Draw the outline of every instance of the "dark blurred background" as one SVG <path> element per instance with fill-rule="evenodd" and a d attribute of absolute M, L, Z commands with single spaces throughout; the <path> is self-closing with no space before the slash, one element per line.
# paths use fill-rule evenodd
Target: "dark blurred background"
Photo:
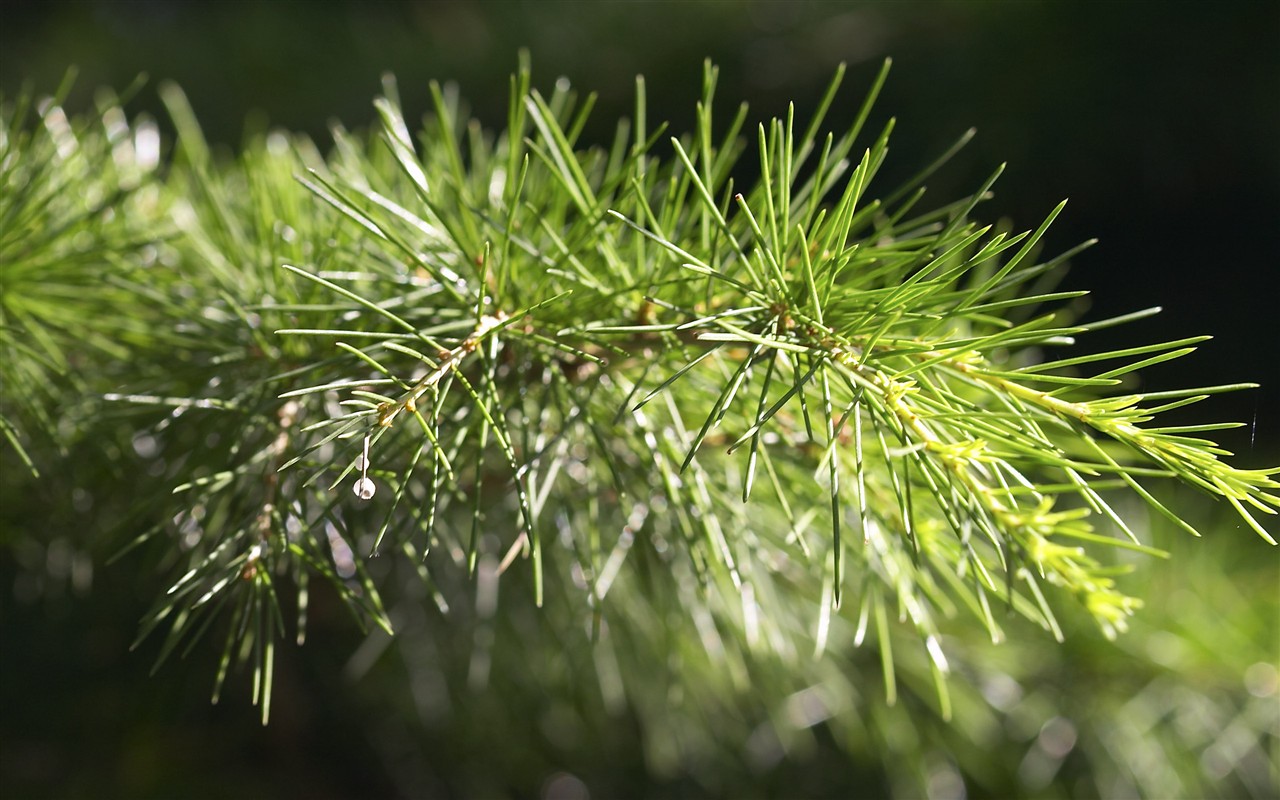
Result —
<path fill-rule="evenodd" d="M 721 66 L 721 113 L 746 98 L 753 122 L 782 112 L 793 99 L 803 120 L 840 61 L 851 69 L 830 126 L 850 119 L 884 56 L 895 60 L 877 115 L 899 117 L 882 190 L 941 151 L 972 125 L 979 135 L 929 186 L 936 203 L 970 192 L 1003 160 L 1010 165 L 981 216 L 1008 217 L 1019 230 L 1035 227 L 1061 198 L 1072 201 L 1047 238 L 1053 251 L 1096 236 L 1101 244 L 1076 258 L 1066 285 L 1093 290 L 1093 319 L 1160 304 L 1166 311 L 1154 320 L 1108 332 L 1108 346 L 1209 333 L 1218 337 L 1190 358 L 1148 373 L 1145 386 L 1164 388 L 1254 380 L 1264 389 L 1214 400 L 1213 417 L 1256 422 L 1256 428 L 1222 435 L 1244 466 L 1261 466 L 1280 449 L 1280 358 L 1276 358 L 1280 248 L 1280 3 L 764 2 L 246 2 L 4 0 L 0 32 L 0 88 L 8 98 L 25 85 L 50 93 L 73 64 L 80 72 L 68 105 L 89 109 L 96 86 L 126 87 L 142 72 L 149 80 L 129 108 L 164 120 L 154 87 L 167 79 L 184 87 L 210 139 L 232 150 L 248 127 L 275 125 L 308 132 L 324 145 L 332 119 L 354 129 L 370 122 L 383 71 L 394 71 L 409 115 L 427 108 L 427 80 L 456 81 L 478 117 L 496 127 L 504 120 L 507 82 L 520 46 L 531 50 L 535 84 L 546 89 L 559 75 L 601 96 L 588 134 L 606 142 L 615 119 L 632 111 L 634 74 L 648 78 L 651 120 L 669 120 L 675 133 L 690 127 L 705 57 Z M 206 704 L 207 669 L 170 664 L 153 680 L 144 677 L 154 650 L 124 651 L 157 584 L 132 585 L 127 570 L 98 570 L 91 603 L 68 587 L 30 610 L 5 601 L 0 767 L 66 771 L 81 796 L 94 796 L 93 774 L 113 775 L 104 795 L 142 796 L 158 768 L 183 776 L 193 796 L 378 796 L 392 791 L 386 774 L 359 766 L 374 761 L 364 734 L 348 726 L 342 662 L 359 640 L 336 622 L 326 646 L 283 653 L 277 681 L 282 711 L 275 726 L 257 733 L 256 713 L 238 694 L 218 708 Z M 325 696 L 290 697 L 297 684 Z"/>

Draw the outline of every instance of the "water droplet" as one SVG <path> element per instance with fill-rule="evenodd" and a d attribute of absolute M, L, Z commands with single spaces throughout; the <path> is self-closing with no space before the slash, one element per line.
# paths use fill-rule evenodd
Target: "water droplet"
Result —
<path fill-rule="evenodd" d="M 365 477 L 358 480 L 355 484 L 353 490 L 356 495 L 363 500 L 368 500 L 372 498 L 376 491 L 376 487 L 374 483 L 371 479 Z"/>

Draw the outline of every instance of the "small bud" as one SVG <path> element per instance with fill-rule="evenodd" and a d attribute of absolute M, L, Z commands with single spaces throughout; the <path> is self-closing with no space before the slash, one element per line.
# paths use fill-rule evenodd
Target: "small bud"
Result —
<path fill-rule="evenodd" d="M 354 493 L 362 500 L 368 500 L 372 498 L 376 491 L 376 487 L 373 481 L 366 477 L 361 477 L 355 484 L 353 488 Z"/>

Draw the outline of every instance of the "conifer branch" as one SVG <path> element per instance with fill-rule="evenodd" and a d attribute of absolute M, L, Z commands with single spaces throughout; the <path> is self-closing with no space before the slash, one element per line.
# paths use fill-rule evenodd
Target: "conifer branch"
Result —
<path fill-rule="evenodd" d="M 459 157 L 456 115 L 439 104 L 421 156 L 411 145 L 393 99 L 378 102 L 390 150 L 420 202 L 385 214 L 386 203 L 364 190 L 366 209 L 356 211 L 358 188 L 324 183 L 338 210 L 405 253 L 435 253 L 448 268 L 414 257 L 431 281 L 454 289 L 415 332 L 386 310 L 393 297 L 331 287 L 417 335 L 443 329 L 458 332 L 431 357 L 378 338 L 359 348 L 358 356 L 403 389 L 401 396 L 361 400 L 372 427 L 387 425 L 432 389 L 420 429 L 452 464 L 478 443 L 473 481 L 452 488 L 473 498 L 465 561 L 474 571 L 481 524 L 492 511 L 474 497 L 494 479 L 514 491 L 522 520 L 504 559 L 532 544 L 537 602 L 542 603 L 540 527 L 549 514 L 577 530 L 597 530 L 604 517 L 574 508 L 572 497 L 613 486 L 610 503 L 660 490 L 706 592 L 727 591 L 743 602 L 732 626 L 754 626 L 761 594 L 728 530 L 740 503 L 785 507 L 787 539 L 815 572 L 811 578 L 837 610 L 849 581 L 859 588 L 858 614 L 869 609 L 887 649 L 885 604 L 904 607 L 940 675 L 946 672 L 934 615 L 958 599 L 1000 638 L 987 595 L 996 595 L 1062 638 L 1046 584 L 1075 596 L 1111 637 L 1141 603 L 1123 593 L 1101 548 L 1150 552 L 1103 495 L 1120 481 L 1163 514 L 1173 515 L 1138 479 L 1175 478 L 1227 499 L 1261 536 L 1273 541 L 1248 509 L 1274 514 L 1276 470 L 1241 470 L 1221 462 L 1222 450 L 1186 430 L 1140 427 L 1161 409 L 1140 409 L 1141 396 L 1103 394 L 1133 370 L 1191 353 L 1199 337 L 1049 362 L 1026 361 L 1026 353 L 1072 342 L 1091 326 L 1061 323 L 1055 305 L 1080 293 L 1019 293 L 1062 260 L 1034 261 L 1059 204 L 1035 231 L 1012 236 L 968 221 L 1000 173 L 959 203 L 911 217 L 914 185 L 864 203 L 887 148 L 890 123 L 854 163 L 848 160 L 869 105 L 845 135 L 818 140 L 821 111 L 796 142 L 793 112 L 758 129 L 760 181 L 747 193 L 733 189 L 739 118 L 722 140 L 709 127 L 716 72 L 708 67 L 693 138 L 669 140 L 675 160 L 663 162 L 652 139 L 628 143 L 624 126 L 611 152 L 573 149 L 580 117 L 571 95 L 512 97 L 537 132 L 534 139 L 499 138 Z M 436 194 L 421 177 L 438 171 L 455 184 L 501 186 L 502 191 Z M 494 441 L 511 471 L 499 478 L 482 453 Z M 429 516 L 438 525 L 452 501 L 433 486 Z M 383 359 L 396 352 L 417 355 L 418 376 Z M 773 493 L 766 499 L 751 492 L 763 465 Z M 1101 360 L 1120 364 L 1094 375 L 1073 372 Z M 812 541 L 807 528 L 825 517 L 829 537 Z M 413 239 L 396 239 L 387 231 L 406 221 Z M 505 317 L 484 308 L 529 308 Z M 584 474 L 565 484 L 570 463 Z M 590 454 L 565 460 L 571 447 Z M 486 181 L 478 164 L 496 168 Z"/>
<path fill-rule="evenodd" d="M 662 637 L 647 617 L 691 619 L 704 662 L 744 683 L 748 655 L 791 665 L 832 652 L 833 635 L 877 651 L 887 699 L 909 694 L 950 715 L 945 627 L 967 613 L 997 642 L 1008 638 L 1001 604 L 1063 639 L 1062 611 L 1080 605 L 1108 637 L 1121 632 L 1141 602 L 1125 593 L 1123 552 L 1164 555 L 1116 509 L 1121 488 L 1195 534 L 1149 483 L 1165 478 L 1225 500 L 1260 537 L 1276 543 L 1262 521 L 1280 506 L 1280 469 L 1238 469 L 1207 435 L 1231 424 L 1160 425 L 1159 415 L 1250 384 L 1138 394 L 1126 382 L 1136 370 L 1191 354 L 1203 336 L 1053 360 L 1044 354 L 1127 319 L 1077 323 L 1064 305 L 1082 293 L 1046 289 L 1046 279 L 1087 244 L 1044 260 L 1039 253 L 1061 204 L 1034 230 L 1015 235 L 972 220 L 1003 168 L 969 196 L 923 211 L 924 182 L 971 134 L 901 187 L 878 188 L 893 121 L 863 141 L 887 62 L 847 131 L 821 132 L 845 71 L 841 68 L 811 119 L 798 126 L 796 111 L 758 125 L 750 148 L 745 105 L 722 133 L 712 129 L 717 72 L 707 64 L 694 132 L 675 138 L 649 122 L 641 80 L 634 121 L 622 121 L 609 148 L 578 144 L 591 106 L 561 82 L 549 96 L 535 90 L 527 64 L 512 78 L 507 130 L 486 134 L 467 118 L 454 93 L 432 86 L 433 116 L 411 133 L 390 80 L 375 106 L 382 126 L 370 141 L 337 127 L 328 156 L 305 139 L 274 132 L 250 143 L 234 165 L 215 160 L 179 90 L 162 89 L 179 134 L 174 162 L 161 177 L 140 151 L 146 125 L 127 135 L 73 130 L 45 109 L 44 135 L 26 134 L 20 116 L 5 118 L 8 190 L 0 204 L 6 384 L 67 385 L 93 402 L 83 420 L 125 407 L 154 443 L 153 475 L 175 493 L 134 544 L 160 538 L 176 578 L 144 622 L 139 640 L 161 634 L 160 660 L 186 651 L 215 626 L 223 635 L 215 699 L 234 664 L 252 664 L 255 700 L 268 718 L 275 648 L 293 614 L 297 641 L 305 639 L 311 578 L 327 581 L 363 624 L 391 631 L 404 568 L 442 610 L 471 602 L 479 619 L 500 579 L 527 588 L 535 604 L 582 609 L 599 648 L 615 647 L 606 631 L 648 653 Z M 104 354 L 148 365 L 78 386 L 70 342 L 85 319 L 120 336 L 90 336 Z M 55 402 L 6 396 L 0 430 L 30 466 L 28 429 L 56 430 Z M 123 265 L 117 282 L 83 306 L 43 295 L 37 276 L 56 263 L 72 285 L 104 262 Z M 74 196 L 11 165 L 73 163 Z M 83 261 L 57 232 L 100 219 Z M 146 301 L 143 320 L 112 310 L 120 294 Z M 112 159 L 123 167 L 104 176 L 93 165 Z"/>

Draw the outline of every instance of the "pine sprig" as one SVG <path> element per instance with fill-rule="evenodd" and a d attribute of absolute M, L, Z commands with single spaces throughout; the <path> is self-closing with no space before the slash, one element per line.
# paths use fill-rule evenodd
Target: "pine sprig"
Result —
<path fill-rule="evenodd" d="M 922 178 L 871 200 L 874 175 L 885 160 L 892 122 L 851 159 L 883 72 L 852 128 L 839 137 L 817 134 L 841 76 L 797 141 L 794 111 L 757 129 L 759 180 L 746 192 L 734 187 L 742 113 L 722 138 L 710 130 L 716 71 L 708 66 L 694 134 L 669 140 L 672 157 L 663 159 L 656 138 L 622 124 L 610 151 L 574 146 L 586 112 L 566 88 L 544 99 L 523 72 L 513 80 L 512 130 L 491 140 L 473 135 L 465 154 L 459 112 L 441 93 L 416 150 L 392 94 L 377 104 L 398 177 L 383 175 L 392 206 L 363 179 L 316 178 L 317 194 L 389 249 L 380 262 L 417 270 L 436 292 L 423 320 L 410 324 L 388 310 L 398 303 L 395 283 L 326 284 L 332 293 L 380 315 L 400 333 L 370 340 L 367 324 L 349 327 L 343 348 L 396 392 L 354 395 L 342 431 L 417 439 L 374 454 L 397 489 L 379 538 L 394 529 L 450 550 L 473 574 L 486 549 L 482 532 L 501 518 L 496 552 L 505 568 L 520 552 L 533 557 L 535 602 L 543 602 L 545 527 L 553 526 L 581 576 L 616 575 L 626 551 L 599 538 L 610 526 L 602 504 L 662 505 L 703 595 L 737 598 L 716 617 L 754 642 L 791 650 L 783 635 L 760 638 L 780 559 L 795 563 L 814 591 L 813 638 L 822 651 L 832 609 L 874 626 L 893 693 L 889 608 L 896 607 L 922 638 L 942 698 L 947 663 L 938 644 L 939 618 L 968 607 L 998 640 L 1004 635 L 991 607 L 1004 602 L 1062 638 L 1053 596 L 1062 591 L 1075 596 L 1109 636 L 1122 629 L 1140 602 L 1123 594 L 1104 552 L 1118 548 L 1150 553 L 1105 497 L 1118 485 L 1128 486 L 1160 512 L 1177 518 L 1142 484 L 1171 477 L 1227 499 L 1259 534 L 1273 542 L 1252 513 L 1274 513 L 1277 470 L 1241 470 L 1221 461 L 1224 451 L 1186 430 L 1141 426 L 1164 407 L 1139 408 L 1143 395 L 1106 396 L 1131 371 L 1190 353 L 1198 338 L 1042 363 L 1034 354 L 1073 342 L 1092 327 L 1061 321 L 1053 306 L 1080 293 L 1028 291 L 1066 258 L 1036 259 L 1059 204 L 1035 231 L 1009 236 L 969 220 L 1000 171 L 970 196 L 932 212 L 915 213 Z M 415 492 L 396 453 L 434 463 L 429 493 Z M 395 522 L 406 497 L 426 502 L 430 531 Z M 354 468 L 346 455 L 316 467 L 342 481 Z M 588 603 L 602 603 L 607 587 L 587 577 Z M 286 331 L 292 336 L 338 336 L 328 327 Z M 1103 359 L 1120 364 L 1089 375 L 1078 372 Z"/>
<path fill-rule="evenodd" d="M 513 584 L 547 612 L 586 620 L 601 694 L 612 709 L 652 694 L 617 654 L 674 660 L 742 689 L 762 670 L 783 688 L 802 665 L 861 663 L 863 646 L 884 672 L 883 696 L 952 713 L 948 632 L 967 614 L 996 642 L 1015 636 L 1007 608 L 1062 639 L 1077 604 L 1110 636 L 1123 629 L 1140 602 L 1126 593 L 1127 552 L 1164 555 L 1117 510 L 1122 489 L 1194 533 L 1151 483 L 1167 478 L 1226 500 L 1247 524 L 1274 544 L 1259 518 L 1280 506 L 1274 470 L 1237 469 L 1206 435 L 1229 425 L 1163 426 L 1159 415 L 1248 384 L 1135 394 L 1125 383 L 1135 370 L 1190 354 L 1202 336 L 1054 360 L 1044 355 L 1126 319 L 1078 323 L 1063 307 L 1082 293 L 1055 290 L 1060 265 L 1088 244 L 1045 259 L 1040 252 L 1061 204 L 1034 230 L 1015 235 L 972 220 L 1002 170 L 966 197 L 926 210 L 924 183 L 973 133 L 900 187 L 879 188 L 894 122 L 865 131 L 887 63 L 846 131 L 822 132 L 845 71 L 841 69 L 809 120 L 794 111 L 753 127 L 741 105 L 725 131 L 713 130 L 717 72 L 707 65 L 693 132 L 675 138 L 650 121 L 640 80 L 635 111 L 605 148 L 580 144 L 592 105 L 563 84 L 540 94 L 525 63 L 512 79 L 506 131 L 483 132 L 451 89 L 432 86 L 432 115 L 413 131 L 388 78 L 373 138 L 335 128 L 331 153 L 278 131 L 252 139 L 234 164 L 215 158 L 179 90 L 161 90 L 180 135 L 167 172 L 127 159 L 145 124 L 128 137 L 59 127 L 49 112 L 38 136 L 6 116 L 7 145 L 25 156 L 2 164 L 49 165 L 48 177 L 1 176 L 20 189 L 1 200 L 6 386 L 68 386 L 87 403 L 86 421 L 126 420 L 147 433 L 147 473 L 174 494 L 137 512 L 152 521 L 134 543 L 159 540 L 175 578 L 146 619 L 138 642 L 157 635 L 161 660 L 191 651 L 206 633 L 220 634 L 215 699 L 235 665 L 249 665 L 265 722 L 277 645 L 291 631 L 305 639 L 312 578 L 328 582 L 362 623 L 392 632 L 397 610 L 427 594 L 442 615 L 463 607 L 477 629 L 494 630 L 497 586 Z M 72 344 L 85 320 L 123 333 L 92 340 L 136 367 L 78 386 Z M 92 274 L 98 259 L 123 266 L 112 289 L 67 304 L 33 278 L 55 264 L 71 286 Z M 6 390 L 0 425 L 23 454 L 28 419 L 52 432 L 60 398 L 29 403 Z M 79 256 L 58 229 L 97 235 Z M 15 232 L 46 231 L 33 250 Z M 145 316 L 110 313 L 143 301 Z M 111 153 L 122 173 L 95 169 Z M 136 205 L 150 217 L 107 213 Z"/>
<path fill-rule="evenodd" d="M 139 258 L 154 240 L 163 236 L 164 203 L 150 182 L 159 163 L 159 135 L 153 122 L 145 119 L 131 125 L 121 109 L 122 99 L 109 91 L 98 92 L 98 114 L 77 119 L 62 106 L 76 76 L 72 70 L 54 95 L 34 100 L 28 92 L 11 99 L 0 95 L 0 382 L 6 389 L 0 400 L 0 429 L 5 443 L 34 475 L 39 473 L 29 448 L 52 449 L 60 445 L 59 428 L 79 428 L 89 394 L 98 389 L 86 375 L 98 375 L 86 367 L 95 360 L 116 363 L 126 359 L 131 347 L 152 344 L 146 319 L 120 313 L 139 279 Z"/>

